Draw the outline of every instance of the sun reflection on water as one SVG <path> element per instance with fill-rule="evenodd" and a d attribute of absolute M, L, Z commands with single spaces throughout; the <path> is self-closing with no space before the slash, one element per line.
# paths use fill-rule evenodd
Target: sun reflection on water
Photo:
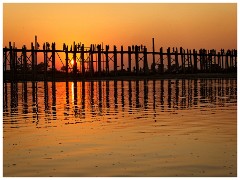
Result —
<path fill-rule="evenodd" d="M 236 152 L 237 147 L 236 138 L 237 132 L 236 128 L 237 120 L 237 79 L 198 79 L 193 80 L 156 80 L 130 81 L 94 81 L 72 82 L 37 82 L 3 83 L 3 89 L 4 93 L 3 98 L 4 165 L 4 176 L 63 176 L 71 174 L 73 176 L 116 176 L 120 175 L 135 176 L 236 176 Z M 46 167 L 53 167 L 53 171 Z"/>

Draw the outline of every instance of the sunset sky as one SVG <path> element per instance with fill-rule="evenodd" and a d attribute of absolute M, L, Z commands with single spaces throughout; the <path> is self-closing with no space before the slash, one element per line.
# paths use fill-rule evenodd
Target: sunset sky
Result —
<path fill-rule="evenodd" d="M 62 49 L 62 43 L 72 44 L 74 41 L 83 43 L 86 45 L 103 43 L 105 45 L 109 44 L 111 49 L 113 45 L 117 45 L 119 50 L 122 44 L 126 50 L 128 45 L 137 45 L 141 44 L 146 45 L 150 50 L 152 47 L 152 38 L 155 37 L 155 49 L 171 47 L 180 47 L 192 49 L 198 49 L 202 48 L 209 49 L 237 49 L 237 3 L 228 4 L 224 3 L 207 4 L 188 3 L 168 4 L 159 3 L 145 4 L 95 4 L 97 3 L 89 4 L 78 3 L 72 4 L 62 4 L 64 3 L 50 4 L 27 4 L 23 3 L 19 4 L 9 4 L 3 3 L 3 46 L 8 46 L 9 41 L 15 42 L 16 46 L 20 48 L 25 44 L 30 48 L 31 42 L 34 42 L 34 36 L 38 35 L 38 41 L 41 47 L 44 42 L 56 42 L 57 49 Z"/>

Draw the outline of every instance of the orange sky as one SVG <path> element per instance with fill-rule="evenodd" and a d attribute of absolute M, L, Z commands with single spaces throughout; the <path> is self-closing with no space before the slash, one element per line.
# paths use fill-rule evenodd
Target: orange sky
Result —
<path fill-rule="evenodd" d="M 171 47 L 180 47 L 192 49 L 198 49 L 202 48 L 211 49 L 237 49 L 237 3 L 225 4 L 195 4 L 182 3 L 178 4 L 165 4 L 161 3 L 149 4 L 84 4 L 80 3 L 76 4 L 27 4 L 23 3 L 19 4 L 9 4 L 3 3 L 3 46 L 7 46 L 9 41 L 15 42 L 16 46 L 20 48 L 25 44 L 30 48 L 30 44 L 34 41 L 34 36 L 37 35 L 40 46 L 45 42 L 56 42 L 57 49 L 62 49 L 62 43 L 72 44 L 74 41 L 83 43 L 87 46 L 92 43 L 96 44 L 100 43 L 109 44 L 111 49 L 113 45 L 117 45 L 119 50 L 122 44 L 126 50 L 128 45 L 137 45 L 141 44 L 146 45 L 150 50 L 152 47 L 152 38 L 155 37 L 155 49 Z"/>

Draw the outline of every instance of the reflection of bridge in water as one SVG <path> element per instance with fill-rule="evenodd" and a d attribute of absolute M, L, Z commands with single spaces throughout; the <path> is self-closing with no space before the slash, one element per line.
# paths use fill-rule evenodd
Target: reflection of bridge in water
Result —
<path fill-rule="evenodd" d="M 76 82 L 39 82 L 5 83 L 3 88 L 4 92 L 3 104 L 4 108 L 4 116 L 9 113 L 12 117 L 11 122 L 15 124 L 14 117 L 20 114 L 24 117 L 31 112 L 33 121 L 41 119 L 42 113 L 50 119 L 57 120 L 58 115 L 67 118 L 73 112 L 73 117 L 86 118 L 90 113 L 91 117 L 102 116 L 113 118 L 119 113 L 133 114 L 140 112 L 146 112 L 149 110 L 154 113 L 165 112 L 176 112 L 182 110 L 202 107 L 207 108 L 224 107 L 228 103 L 237 103 L 237 79 L 203 79 L 199 80 L 195 80 L 155 80 L 133 81 L 88 81 Z M 56 84 L 61 86 L 56 88 Z"/>

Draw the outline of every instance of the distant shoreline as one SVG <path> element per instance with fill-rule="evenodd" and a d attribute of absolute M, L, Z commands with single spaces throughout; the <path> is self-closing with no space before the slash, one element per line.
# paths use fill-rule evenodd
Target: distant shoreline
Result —
<path fill-rule="evenodd" d="M 146 76 L 142 75 L 136 76 L 133 75 L 129 76 L 109 76 L 93 77 L 89 77 L 81 78 L 83 77 L 77 78 L 71 77 L 67 78 L 63 77 L 56 77 L 54 81 L 58 82 L 73 81 L 96 81 L 115 80 L 127 81 L 132 80 L 155 80 L 174 79 L 199 79 L 204 78 L 204 79 L 223 78 L 237 78 L 237 73 L 197 73 L 195 74 L 166 74 L 150 75 Z M 31 81 L 33 80 L 29 79 L 24 80 L 20 78 L 19 78 L 14 81 L 20 82 L 25 81 Z M 38 77 L 37 76 L 36 81 L 44 81 L 44 79 L 40 77 Z M 4 82 L 12 82 L 12 81 L 8 79 L 4 79 Z M 49 77 L 47 81 L 51 81 L 53 80 Z"/>

